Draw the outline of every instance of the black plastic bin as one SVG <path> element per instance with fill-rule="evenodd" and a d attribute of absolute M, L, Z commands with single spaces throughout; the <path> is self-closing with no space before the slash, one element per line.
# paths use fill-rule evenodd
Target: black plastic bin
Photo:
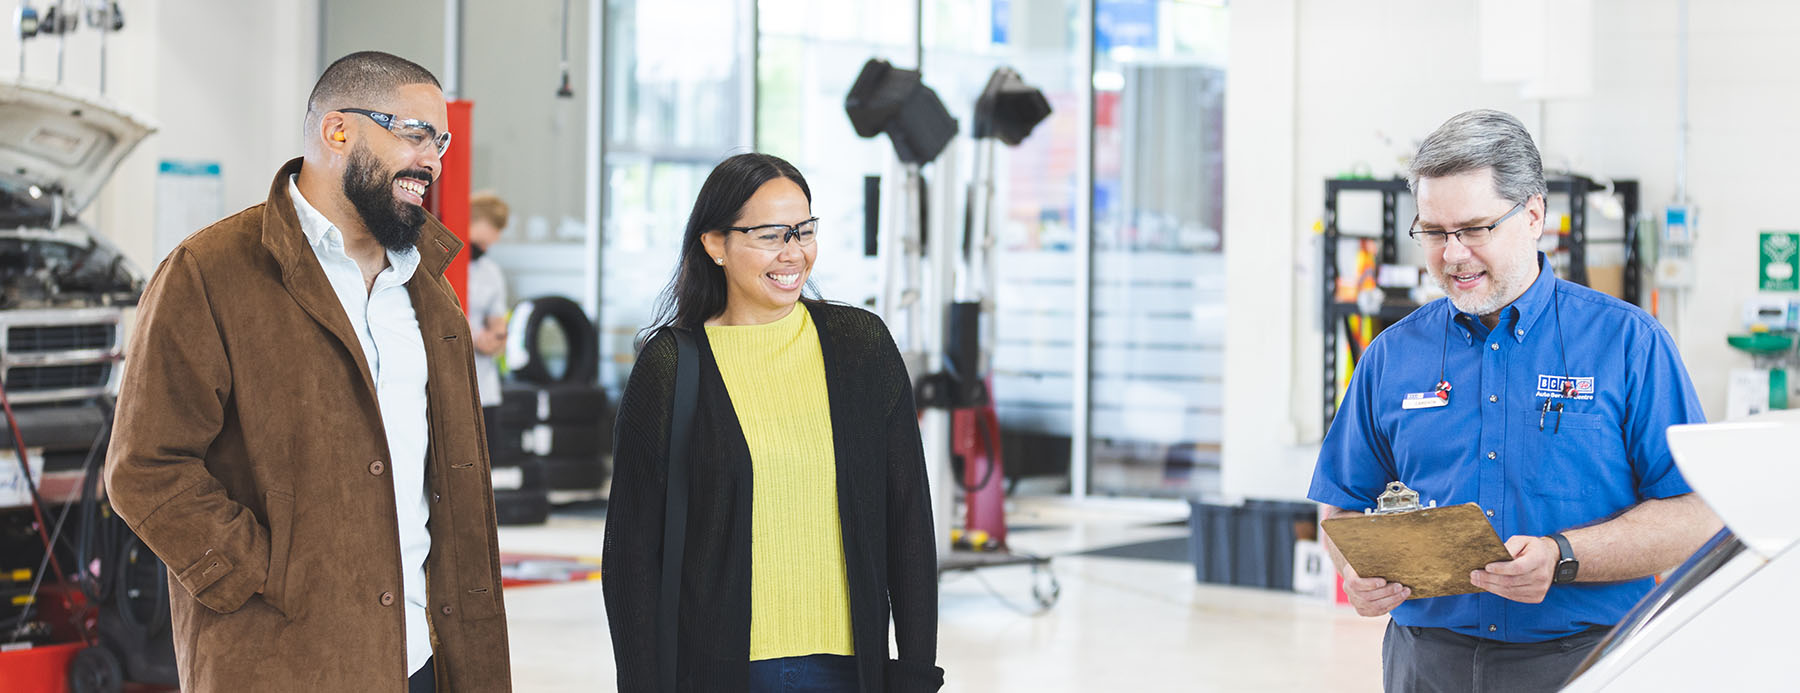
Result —
<path fill-rule="evenodd" d="M 1191 501 L 1189 555 L 1195 566 L 1197 582 L 1285 590 L 1292 590 L 1294 542 L 1299 538 L 1312 538 L 1317 515 L 1316 505 L 1304 502 L 1251 500 L 1239 506 L 1217 505 Z"/>

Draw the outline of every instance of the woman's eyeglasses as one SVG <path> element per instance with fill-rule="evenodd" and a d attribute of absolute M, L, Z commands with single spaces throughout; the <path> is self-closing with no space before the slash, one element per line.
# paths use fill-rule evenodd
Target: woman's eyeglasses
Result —
<path fill-rule="evenodd" d="M 800 246 L 807 247 L 815 244 L 818 218 L 814 217 L 794 225 L 768 224 L 749 227 L 726 227 L 722 230 L 743 232 L 750 246 L 759 250 L 772 251 L 782 250 L 790 239 L 797 240 Z"/>

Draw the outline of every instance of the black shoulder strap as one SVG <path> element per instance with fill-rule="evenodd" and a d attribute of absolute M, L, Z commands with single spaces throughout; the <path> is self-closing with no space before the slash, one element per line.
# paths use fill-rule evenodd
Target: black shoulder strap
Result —
<path fill-rule="evenodd" d="M 688 446 L 698 395 L 698 354 L 693 338 L 684 328 L 670 328 L 679 348 L 668 450 L 661 581 L 658 596 L 656 630 L 660 690 L 669 693 L 676 692 L 677 673 L 678 619 L 681 575 L 683 567 L 688 500 Z"/>

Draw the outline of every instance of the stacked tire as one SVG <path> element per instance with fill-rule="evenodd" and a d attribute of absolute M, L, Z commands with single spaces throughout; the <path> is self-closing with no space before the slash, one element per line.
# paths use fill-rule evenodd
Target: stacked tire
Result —
<path fill-rule="evenodd" d="M 549 515 L 550 504 L 541 464 L 531 458 L 511 457 L 496 457 L 491 466 L 492 484 L 495 499 L 496 517 L 498 525 L 529 525 L 546 523 Z"/>
<path fill-rule="evenodd" d="M 495 468 L 519 467 L 521 487 L 541 483 L 549 502 L 570 502 L 599 498 L 608 482 L 613 418 L 606 390 L 597 384 L 598 333 L 577 303 L 561 297 L 545 297 L 527 300 L 515 307 L 508 331 L 507 359 L 509 371 L 495 433 Z M 561 341 L 545 337 L 560 333 Z M 501 501 L 497 483 L 496 502 Z"/>

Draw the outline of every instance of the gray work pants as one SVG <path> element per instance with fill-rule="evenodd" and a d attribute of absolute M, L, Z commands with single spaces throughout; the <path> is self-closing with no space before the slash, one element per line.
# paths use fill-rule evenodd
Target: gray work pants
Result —
<path fill-rule="evenodd" d="M 1383 642 L 1383 686 L 1387 693 L 1533 693 L 1557 691 L 1610 629 L 1596 628 L 1551 641 L 1535 643 L 1508 643 L 1463 635 L 1447 629 L 1402 626 L 1390 620 Z"/>

